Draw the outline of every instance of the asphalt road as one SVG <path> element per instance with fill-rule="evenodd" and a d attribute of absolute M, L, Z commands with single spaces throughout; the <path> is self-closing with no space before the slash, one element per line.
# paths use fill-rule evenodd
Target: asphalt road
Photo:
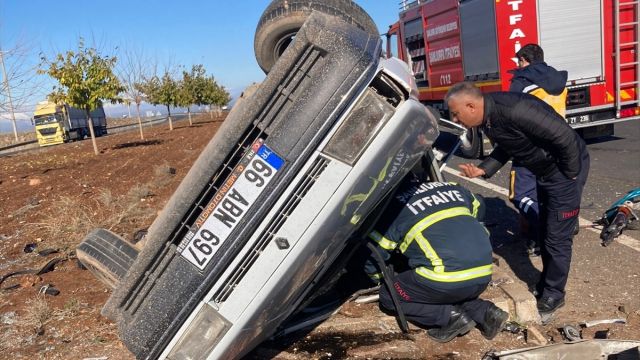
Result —
<path fill-rule="evenodd" d="M 609 206 L 633 188 L 640 187 L 640 123 L 636 121 L 631 121 L 616 124 L 614 136 L 598 138 L 587 141 L 591 162 L 589 177 L 583 195 L 581 217 L 588 220 L 594 220 L 600 217 Z M 486 181 L 502 188 L 507 189 L 510 162 L 495 175 Z M 446 167 L 457 172 L 458 164 L 470 162 L 479 164 L 480 160 L 470 160 L 457 156 L 453 156 Z M 443 147 L 451 144 L 454 138 L 451 134 L 443 134 Z M 460 180 L 450 173 L 445 173 L 445 177 L 453 181 Z"/>
<path fill-rule="evenodd" d="M 607 248 L 602 247 L 599 237 L 601 227 L 592 227 L 591 221 L 599 218 L 610 205 L 630 190 L 640 186 L 640 123 L 627 122 L 616 125 L 616 135 L 587 142 L 591 160 L 590 173 L 583 195 L 581 216 L 581 232 L 574 238 L 571 271 L 567 285 L 567 306 L 559 314 L 553 325 L 575 323 L 579 321 L 615 317 L 620 317 L 620 304 L 636 310 L 640 307 L 639 293 L 640 279 L 637 263 L 640 247 L 640 230 L 627 230 Z M 491 179 L 468 179 L 459 176 L 457 165 L 461 163 L 478 162 L 454 156 L 444 173 L 446 180 L 460 182 L 471 190 L 484 196 L 487 204 L 486 225 L 490 232 L 494 252 L 499 258 L 501 267 L 529 286 L 533 285 L 538 279 L 541 262 L 540 258 L 529 258 L 524 251 L 524 242 L 518 235 L 518 213 L 506 198 L 510 163 Z M 626 325 L 620 338 L 638 339 L 637 328 Z M 450 141 L 453 136 L 446 134 Z"/>

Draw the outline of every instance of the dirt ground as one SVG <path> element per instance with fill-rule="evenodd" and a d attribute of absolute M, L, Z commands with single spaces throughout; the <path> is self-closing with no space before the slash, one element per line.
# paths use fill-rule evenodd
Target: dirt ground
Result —
<path fill-rule="evenodd" d="M 31 274 L 11 276 L 0 284 L 0 358 L 23 359 L 133 359 L 132 355 L 119 340 L 115 325 L 99 314 L 111 291 L 93 277 L 90 272 L 79 267 L 73 253 L 75 247 L 90 230 L 96 227 L 105 227 L 131 240 L 136 231 L 148 227 L 223 120 L 200 116 L 190 128 L 186 119 L 176 123 L 172 132 L 166 124 L 145 128 L 145 141 L 140 140 L 137 130 L 96 139 L 100 154 L 94 157 L 91 141 L 76 142 L 0 157 L 0 277 L 22 270 L 33 270 Z M 478 359 L 489 350 L 521 348 L 533 345 L 530 339 L 521 334 L 502 333 L 493 341 L 486 341 L 477 330 L 446 344 L 438 344 L 429 340 L 422 330 L 413 330 L 407 338 L 378 311 L 375 303 L 365 304 L 348 303 L 332 318 L 333 324 L 348 324 L 343 328 L 322 326 L 311 332 L 268 343 L 251 354 L 249 358 L 314 359 Z M 629 271 L 616 279 L 616 273 L 581 271 L 577 264 L 577 279 L 570 284 L 571 298 L 580 305 L 564 308 L 558 321 L 539 329 L 543 338 L 562 341 L 558 327 L 589 315 L 602 318 L 623 317 L 628 323 L 583 329 L 583 337 L 591 338 L 606 330 L 608 338 L 618 339 L 640 339 L 640 315 L 638 303 L 639 265 L 628 262 Z M 526 272 L 531 263 L 520 263 L 508 255 L 522 250 L 506 242 L 500 245 L 500 257 L 508 262 L 511 273 Z M 499 288 L 490 288 L 484 296 L 494 298 L 501 296 Z M 32 274 L 44 269 L 53 260 L 53 270 L 38 275 Z M 58 295 L 41 294 L 48 287 L 60 290 Z M 373 328 L 361 331 L 353 324 L 374 324 Z M 614 263 L 620 259 L 612 252 L 606 260 Z M 605 306 L 597 299 L 608 298 Z M 604 285 L 592 291 L 594 284 Z M 580 259 L 583 264 L 591 259 Z M 577 247 L 590 246 L 579 243 Z"/>
<path fill-rule="evenodd" d="M 38 149 L 0 158 L 0 276 L 21 270 L 40 269 L 51 260 L 60 259 L 54 270 L 38 276 L 32 274 L 9 277 L 0 286 L 0 307 L 0 354 L 10 354 L 13 359 L 79 359 L 105 356 L 111 359 L 129 359 L 133 357 L 119 341 L 114 324 L 100 316 L 100 309 L 111 292 L 88 272 L 79 268 L 72 254 L 75 247 L 93 227 L 106 227 L 130 240 L 137 230 L 148 227 L 157 213 L 161 209 L 223 120 L 202 116 L 191 128 L 186 120 L 178 122 L 170 133 L 167 124 L 144 128 L 145 140 L 140 140 L 138 130 L 97 138 L 100 156 L 93 155 L 91 142 L 87 140 Z M 39 295 L 39 289 L 50 284 L 61 292 L 57 296 Z M 54 248 L 59 252 L 43 256 L 37 253 Z M 34 247 L 34 251 L 27 253 L 24 248 Z"/>

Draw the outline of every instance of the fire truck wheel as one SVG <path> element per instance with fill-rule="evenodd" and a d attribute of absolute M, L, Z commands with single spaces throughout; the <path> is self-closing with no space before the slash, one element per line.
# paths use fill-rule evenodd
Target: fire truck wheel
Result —
<path fill-rule="evenodd" d="M 98 228 L 89 233 L 76 249 L 76 253 L 79 261 L 88 269 L 103 283 L 110 288 L 114 289 L 122 278 L 124 277 L 136 258 L 138 253 L 134 246 L 119 236 L 105 229 Z"/>
<path fill-rule="evenodd" d="M 298 0 L 273 0 L 263 13 L 256 29 L 254 41 L 254 48 L 257 61 L 262 70 L 267 73 L 292 41 L 298 30 L 313 10 L 340 17 L 346 21 L 378 37 L 379 32 L 374 22 L 365 11 L 351 0 L 328 0 L 320 1 Z"/>
<path fill-rule="evenodd" d="M 481 136 L 477 128 L 471 128 L 467 133 L 467 137 L 469 141 L 467 145 L 463 143 L 459 148 L 462 155 L 467 158 L 476 159 L 480 157 L 482 148 L 482 141 Z"/>

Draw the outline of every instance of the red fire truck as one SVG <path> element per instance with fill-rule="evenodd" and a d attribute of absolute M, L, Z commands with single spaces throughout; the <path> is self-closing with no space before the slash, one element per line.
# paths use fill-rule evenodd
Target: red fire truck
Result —
<path fill-rule="evenodd" d="M 586 138 L 613 134 L 613 123 L 640 119 L 639 84 L 640 63 L 638 55 L 639 45 L 639 6 L 636 0 L 419 0 L 401 2 L 399 21 L 391 26 L 387 35 L 387 54 L 405 60 L 412 68 L 418 82 L 421 102 L 437 107 L 445 114 L 443 98 L 450 86 L 464 80 L 475 82 L 483 91 L 507 91 L 512 76 L 507 72 L 517 66 L 515 54 L 521 47 L 529 43 L 537 43 L 544 49 L 546 62 L 557 69 L 568 71 L 567 121 Z M 462 149 L 465 156 L 476 157 L 491 147 L 476 128 L 469 132 L 470 143 Z"/>

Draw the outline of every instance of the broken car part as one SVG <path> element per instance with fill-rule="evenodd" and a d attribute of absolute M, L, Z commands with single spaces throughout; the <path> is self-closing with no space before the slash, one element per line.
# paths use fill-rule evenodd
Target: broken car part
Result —
<path fill-rule="evenodd" d="M 487 354 L 481 359 L 485 360 L 529 360 L 552 359 L 574 360 L 597 359 L 638 359 L 640 354 L 638 348 L 640 345 L 640 341 L 610 340 L 583 340 L 574 342 L 559 344 L 555 344 L 529 348 L 503 351 L 498 352 L 494 351 Z"/>

